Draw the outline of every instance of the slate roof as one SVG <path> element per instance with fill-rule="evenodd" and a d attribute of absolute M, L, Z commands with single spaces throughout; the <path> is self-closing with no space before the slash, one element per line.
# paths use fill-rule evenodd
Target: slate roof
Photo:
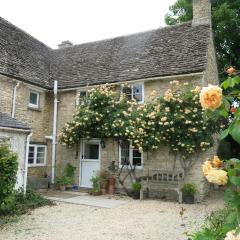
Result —
<path fill-rule="evenodd" d="M 8 76 L 12 76 L 20 80 L 24 80 L 33 84 L 44 87 L 49 87 L 50 71 L 49 73 L 50 65 L 50 48 L 45 45 L 22 30 L 0 17 L 0 73 Z"/>
<path fill-rule="evenodd" d="M 0 111 L 0 127 L 4 127 L 20 129 L 29 130 L 30 132 L 30 127 L 26 126 L 28 125 L 24 123 L 11 117 L 7 114 L 5 113 L 1 113 Z"/>
<path fill-rule="evenodd" d="M 59 49 L 53 50 L 21 30 L 9 23 L 0 17 L 0 73 L 14 77 L 18 77 L 36 85 L 51 89 L 53 80 L 59 80 L 59 88 L 68 88 L 105 83 L 110 83 L 156 77 L 184 74 L 200 72 L 205 71 L 207 60 L 207 53 L 210 36 L 210 26 L 206 25 L 192 26 L 191 22 L 175 26 L 167 27 L 115 38 L 94 42 L 77 45 L 63 49 Z"/>

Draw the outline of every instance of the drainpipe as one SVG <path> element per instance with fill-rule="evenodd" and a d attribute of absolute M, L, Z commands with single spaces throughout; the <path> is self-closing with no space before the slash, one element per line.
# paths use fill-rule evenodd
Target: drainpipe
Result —
<path fill-rule="evenodd" d="M 55 180 L 55 174 L 56 156 L 56 142 L 57 124 L 57 117 L 58 101 L 57 97 L 58 87 L 58 83 L 55 79 L 54 84 L 54 107 L 53 120 L 53 124 L 52 141 L 52 164 L 51 179 L 51 183 L 54 184 Z"/>
<path fill-rule="evenodd" d="M 19 83 L 18 81 L 14 87 L 13 91 L 12 104 L 12 110 L 11 117 L 14 118 L 15 116 L 16 101 L 16 96 L 18 86 L 19 88 L 20 81 Z"/>
<path fill-rule="evenodd" d="M 24 181 L 23 186 L 24 194 L 26 194 L 27 183 L 28 167 L 28 161 L 29 149 L 29 145 L 30 139 L 32 135 L 32 132 L 28 134 L 26 142 L 25 160 L 24 169 Z"/>

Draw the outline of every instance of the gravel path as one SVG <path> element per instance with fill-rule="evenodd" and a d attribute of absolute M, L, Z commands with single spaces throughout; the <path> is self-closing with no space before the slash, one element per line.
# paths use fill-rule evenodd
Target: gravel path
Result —
<path fill-rule="evenodd" d="M 211 211 L 223 206 L 222 196 L 218 194 L 202 203 L 191 205 L 180 205 L 177 203 L 152 200 L 141 201 L 131 200 L 126 204 L 116 208 L 109 209 L 78 205 L 59 203 L 55 206 L 51 207 L 45 207 L 34 210 L 30 215 L 24 215 L 18 223 L 9 224 L 0 230 L 0 240 L 81 240 L 143 240 L 147 239 L 152 240 L 181 240 L 188 239 L 182 234 L 186 231 L 193 230 L 200 226 L 205 216 Z M 179 213 L 182 207 L 186 209 L 182 219 Z"/>

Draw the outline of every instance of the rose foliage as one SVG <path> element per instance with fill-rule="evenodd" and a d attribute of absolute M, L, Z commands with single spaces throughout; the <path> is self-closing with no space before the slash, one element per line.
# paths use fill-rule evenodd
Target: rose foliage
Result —
<path fill-rule="evenodd" d="M 219 225 L 215 224 L 216 228 L 210 228 L 206 226 L 198 232 L 192 235 L 192 240 L 208 239 L 211 240 L 240 240 L 240 160 L 234 158 L 222 161 L 216 156 L 212 159 L 208 159 L 203 165 L 203 173 L 208 181 L 213 184 L 220 185 L 226 185 L 225 200 L 227 208 L 227 212 Z M 221 84 L 221 88 L 217 86 L 209 86 L 203 89 L 200 94 L 202 108 L 205 109 L 209 118 L 217 119 L 219 117 L 225 117 L 228 123 L 225 130 L 221 134 L 221 139 L 222 139 L 229 135 L 238 143 L 240 144 L 240 109 L 238 104 L 236 104 L 240 99 L 240 92 L 239 88 L 240 84 L 240 77 L 237 72 L 232 66 L 225 71 L 229 74 L 229 78 Z"/>
<path fill-rule="evenodd" d="M 204 151 L 213 145 L 213 139 L 212 135 L 219 130 L 214 120 L 210 119 L 207 120 L 200 104 L 199 91 L 200 87 L 192 88 L 186 83 L 180 88 L 179 81 L 173 81 L 170 88 L 166 91 L 163 97 L 158 96 L 153 92 L 151 95 L 151 100 L 144 104 L 139 104 L 133 100 L 129 100 L 125 95 L 115 92 L 108 86 L 100 86 L 89 91 L 87 97 L 81 98 L 78 106 L 72 120 L 66 124 L 59 136 L 61 143 L 72 146 L 82 138 L 114 138 L 117 140 L 126 140 L 131 141 L 133 146 L 137 148 L 141 151 L 148 151 L 158 149 L 161 144 L 168 145 L 172 153 L 181 155 L 184 159 L 198 151 Z"/>

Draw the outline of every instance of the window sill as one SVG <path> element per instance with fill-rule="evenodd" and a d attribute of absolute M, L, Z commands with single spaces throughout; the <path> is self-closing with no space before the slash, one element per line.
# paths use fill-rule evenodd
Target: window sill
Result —
<path fill-rule="evenodd" d="M 38 107 L 28 106 L 28 109 L 31 110 L 41 112 L 42 110 L 42 109 Z"/>
<path fill-rule="evenodd" d="M 135 167 L 135 170 L 140 170 L 138 171 L 143 170 L 143 166 L 139 166 Z M 125 166 L 127 167 L 123 167 L 123 170 L 129 170 L 132 168 Z M 119 167 L 120 168 L 122 168 L 121 164 Z"/>
<path fill-rule="evenodd" d="M 36 164 L 38 165 L 34 164 L 28 164 L 28 167 L 35 167 L 33 168 L 38 167 L 46 167 L 46 164 Z"/>

